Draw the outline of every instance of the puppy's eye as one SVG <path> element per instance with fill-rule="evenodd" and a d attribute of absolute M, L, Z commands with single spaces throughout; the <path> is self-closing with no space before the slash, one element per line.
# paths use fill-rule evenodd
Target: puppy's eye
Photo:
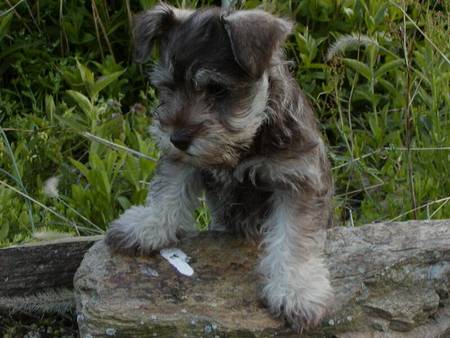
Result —
<path fill-rule="evenodd" d="M 161 85 L 160 85 L 157 87 L 160 93 L 170 93 L 174 91 L 175 89 L 175 85 L 171 83 L 165 83 Z"/>
<path fill-rule="evenodd" d="M 220 84 L 215 82 L 210 82 L 205 88 L 205 89 L 208 94 L 208 95 L 212 95 L 218 97 L 222 97 L 224 96 L 228 93 L 228 89 L 224 86 Z"/>
<path fill-rule="evenodd" d="M 159 103 L 152 111 L 150 115 L 158 119 L 160 118 L 161 111 L 161 107 L 165 104 L 163 103 Z"/>

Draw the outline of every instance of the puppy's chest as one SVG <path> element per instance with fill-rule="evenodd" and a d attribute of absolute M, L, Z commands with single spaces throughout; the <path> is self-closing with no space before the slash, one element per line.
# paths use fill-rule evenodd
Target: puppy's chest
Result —
<path fill-rule="evenodd" d="M 212 189 L 216 187 L 227 188 L 231 188 L 237 184 L 237 180 L 233 176 L 233 171 L 229 170 L 215 169 L 208 170 L 203 170 L 202 175 L 205 185 L 208 189 Z"/>
<path fill-rule="evenodd" d="M 223 196 L 233 196 L 243 201 L 246 200 L 264 200 L 271 196 L 272 192 L 270 188 L 262 183 L 257 177 L 252 181 L 246 174 L 239 180 L 236 178 L 233 170 L 215 169 L 202 171 L 202 173 L 204 184 L 207 190 Z"/>
<path fill-rule="evenodd" d="M 207 194 L 214 202 L 212 206 L 213 219 L 218 223 L 234 231 L 240 232 L 250 236 L 261 226 L 271 210 L 271 201 L 272 191 L 269 189 L 264 189 L 258 186 L 257 182 L 252 182 L 248 176 L 244 176 L 242 181 L 237 179 L 233 176 L 233 172 L 221 170 L 212 170 L 203 172 L 204 182 Z"/>

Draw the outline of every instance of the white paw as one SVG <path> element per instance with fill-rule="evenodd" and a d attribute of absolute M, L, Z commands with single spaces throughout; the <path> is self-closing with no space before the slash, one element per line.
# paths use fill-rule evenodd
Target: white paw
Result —
<path fill-rule="evenodd" d="M 304 328 L 308 327 L 312 327 L 320 323 L 329 309 L 333 299 L 333 291 L 328 278 L 328 271 L 322 266 L 316 266 L 317 270 L 312 265 L 298 271 L 291 271 L 283 276 L 272 277 L 265 286 L 263 290 L 263 296 L 266 301 L 268 306 L 272 313 L 284 317 L 296 331 L 300 331 Z"/>
<path fill-rule="evenodd" d="M 145 254 L 160 248 L 171 242 L 176 240 L 176 233 L 175 228 L 164 226 L 162 219 L 152 208 L 141 206 L 134 206 L 129 209 L 116 220 L 112 222 L 106 234 L 105 241 L 108 246 L 115 251 L 127 253 L 138 253 Z"/>

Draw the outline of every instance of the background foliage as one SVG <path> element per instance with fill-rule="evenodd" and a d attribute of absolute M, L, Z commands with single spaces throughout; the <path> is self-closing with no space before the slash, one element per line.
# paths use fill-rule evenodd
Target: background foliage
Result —
<path fill-rule="evenodd" d="M 133 13 L 153 5 L 155 1 L 3 0 L 0 6 L 0 245 L 62 233 L 90 234 L 105 231 L 109 222 L 131 205 L 143 203 L 155 163 L 148 157 L 157 158 L 158 152 L 147 130 L 157 98 L 153 89 L 147 83 L 144 70 L 131 63 L 130 24 Z M 247 8 L 262 7 L 274 13 L 295 19 L 297 26 L 286 47 L 288 56 L 295 61 L 293 72 L 315 107 L 329 146 L 336 186 L 336 224 L 359 225 L 373 221 L 442 218 L 449 218 L 450 111 L 449 14 L 450 3 L 446 1 L 384 0 L 304 0 L 269 1 L 249 0 L 244 3 Z M 182 0 L 174 3 L 180 6 L 198 7 L 213 3 L 209 1 Z M 200 227 L 205 227 L 208 217 L 205 207 L 196 212 Z M 59 181 L 58 192 L 44 182 L 52 176 Z M 135 156 L 120 148 L 125 146 L 145 155 Z"/>

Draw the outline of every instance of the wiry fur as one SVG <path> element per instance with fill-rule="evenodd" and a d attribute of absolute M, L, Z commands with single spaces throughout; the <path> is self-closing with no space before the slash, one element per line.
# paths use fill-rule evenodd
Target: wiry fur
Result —
<path fill-rule="evenodd" d="M 107 236 L 107 243 L 114 249 L 131 253 L 137 252 L 148 253 L 176 240 L 177 231 L 194 231 L 192 211 L 198 206 L 198 196 L 201 190 L 201 185 L 198 172 L 191 167 L 181 163 L 162 160 L 150 185 L 150 192 L 147 198 L 146 206 L 133 206 L 111 224 Z"/>
<path fill-rule="evenodd" d="M 192 12 L 178 11 L 166 5 L 160 5 L 138 17 L 134 33 L 140 62 L 146 58 L 155 39 L 160 40 L 160 60 L 150 74 L 151 81 L 159 90 L 161 104 L 155 112 L 154 123 L 151 130 L 164 154 L 152 183 L 146 206 L 132 207 L 111 225 L 105 241 L 115 250 L 149 252 L 175 241 L 178 232 L 193 230 L 192 213 L 203 190 L 206 194 L 206 200 L 212 214 L 211 229 L 236 231 L 256 240 L 262 237 L 264 255 L 258 268 L 264 279 L 263 296 L 273 314 L 283 315 L 295 328 L 319 323 L 332 299 L 332 291 L 328 278 L 328 272 L 321 258 L 325 229 L 330 223 L 330 201 L 333 191 L 330 169 L 325 150 L 312 109 L 289 72 L 280 47 L 292 26 L 289 22 L 261 11 L 243 11 L 224 13 L 215 8 Z"/>

